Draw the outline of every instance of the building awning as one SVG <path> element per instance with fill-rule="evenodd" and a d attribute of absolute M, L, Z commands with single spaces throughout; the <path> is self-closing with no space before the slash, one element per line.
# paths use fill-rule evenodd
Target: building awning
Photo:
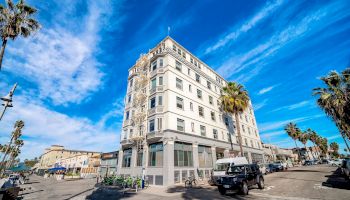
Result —
<path fill-rule="evenodd" d="M 48 169 L 50 171 L 55 171 L 66 170 L 66 168 L 64 167 L 57 167 Z"/>

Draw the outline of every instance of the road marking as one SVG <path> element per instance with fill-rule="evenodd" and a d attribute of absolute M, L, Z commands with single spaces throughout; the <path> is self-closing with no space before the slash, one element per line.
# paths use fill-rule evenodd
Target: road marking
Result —
<path fill-rule="evenodd" d="M 267 191 L 272 189 L 276 186 L 268 186 L 264 188 L 263 191 Z"/>
<path fill-rule="evenodd" d="M 271 195 L 264 193 L 259 193 L 251 192 L 248 194 L 251 194 L 255 196 L 268 198 L 269 199 L 276 199 L 291 200 L 312 200 L 308 198 L 294 197 L 279 196 Z"/>
<path fill-rule="evenodd" d="M 332 189 L 332 188 L 324 186 L 320 184 L 315 184 L 313 188 L 319 190 L 319 189 L 323 189 L 327 190 Z"/>

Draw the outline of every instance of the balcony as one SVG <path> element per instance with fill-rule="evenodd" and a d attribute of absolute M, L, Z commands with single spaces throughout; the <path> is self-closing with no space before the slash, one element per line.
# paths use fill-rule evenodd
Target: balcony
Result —
<path fill-rule="evenodd" d="M 154 94 L 156 92 L 163 92 L 164 90 L 164 86 L 160 85 L 162 86 L 157 86 L 153 88 L 150 89 L 150 95 Z"/>
<path fill-rule="evenodd" d="M 164 73 L 165 70 L 164 67 L 160 67 L 161 68 L 157 68 L 156 70 L 154 70 L 150 73 L 150 77 L 156 76 L 155 75 L 160 73 Z"/>
<path fill-rule="evenodd" d="M 162 113 L 163 111 L 163 106 L 157 106 L 153 108 L 148 110 L 148 116 L 150 116 L 158 113 Z"/>
<path fill-rule="evenodd" d="M 162 138 L 164 135 L 163 131 L 161 130 L 157 130 L 159 131 L 155 131 L 147 133 L 147 141 L 150 142 L 155 142 Z"/>

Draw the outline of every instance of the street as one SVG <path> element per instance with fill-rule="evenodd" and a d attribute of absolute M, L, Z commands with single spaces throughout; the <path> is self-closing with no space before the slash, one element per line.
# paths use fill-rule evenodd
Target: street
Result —
<path fill-rule="evenodd" d="M 260 190 L 256 187 L 251 188 L 248 196 L 242 196 L 234 193 L 223 196 L 220 195 L 216 187 L 209 186 L 205 184 L 199 184 L 196 188 L 186 189 L 181 185 L 168 188 L 153 186 L 137 193 L 133 192 L 128 192 L 124 195 L 115 189 L 111 188 L 95 188 L 96 179 L 85 179 L 70 181 L 58 181 L 50 179 L 44 179 L 35 175 L 31 177 L 29 184 L 23 185 L 27 188 L 23 193 L 23 199 L 115 199 L 121 199 L 125 198 L 130 199 L 211 199 L 291 199 L 289 200 L 298 199 L 350 199 L 350 184 L 337 175 L 332 175 L 338 168 L 325 165 L 313 165 L 315 166 L 298 167 L 289 169 L 288 171 L 274 173 L 265 176 L 265 189 Z"/>

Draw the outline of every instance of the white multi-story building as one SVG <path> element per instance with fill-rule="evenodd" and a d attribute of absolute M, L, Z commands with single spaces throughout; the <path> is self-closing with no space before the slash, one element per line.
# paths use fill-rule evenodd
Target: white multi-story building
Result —
<path fill-rule="evenodd" d="M 237 156 L 239 151 L 238 139 L 233 127 L 234 121 L 220 110 L 220 100 L 221 90 L 227 83 L 220 75 L 171 38 L 166 36 L 157 46 L 141 57 L 129 71 L 127 94 L 125 100 L 125 108 L 118 163 L 118 174 L 136 176 L 145 173 L 151 184 L 166 186 L 182 182 L 190 176 L 198 176 L 198 172 L 207 178 L 217 159 L 224 157 L 232 156 L 230 140 L 230 136 L 233 143 L 233 150 Z M 250 102 L 249 108 L 240 115 L 240 122 L 244 154 L 250 162 L 263 161 L 263 154 L 261 142 L 252 107 Z"/>

